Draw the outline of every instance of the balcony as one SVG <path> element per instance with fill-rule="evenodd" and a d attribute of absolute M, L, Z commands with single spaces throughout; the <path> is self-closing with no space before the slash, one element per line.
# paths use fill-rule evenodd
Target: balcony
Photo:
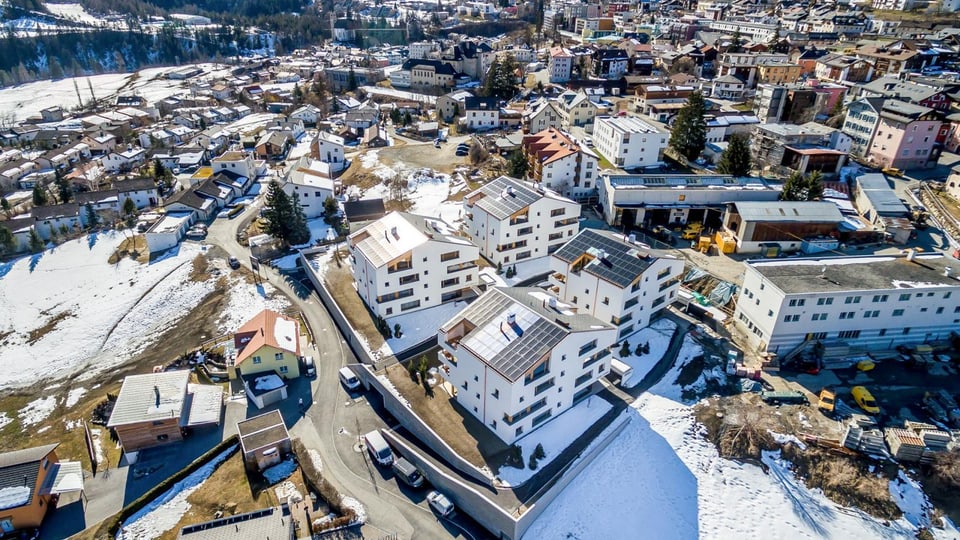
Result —
<path fill-rule="evenodd" d="M 377 303 L 383 303 L 392 301 L 413 296 L 414 293 L 412 287 L 404 290 L 393 293 L 382 295 L 377 297 Z"/>
<path fill-rule="evenodd" d="M 582 365 L 583 368 L 586 368 L 590 366 L 603 359 L 611 354 L 608 348 L 603 350 L 599 351 L 584 361 Z"/>
<path fill-rule="evenodd" d="M 404 276 L 399 279 L 399 284 L 402 285 L 419 281 L 420 277 L 420 273 L 415 273 L 417 274 L 413 274 L 406 276 Z"/>
<path fill-rule="evenodd" d="M 624 304 L 624 308 L 625 310 L 630 308 L 638 304 L 639 302 L 639 297 L 634 297 L 629 300 Z"/>
<path fill-rule="evenodd" d="M 449 364 L 453 366 L 457 366 L 457 360 L 455 356 L 449 352 L 445 350 L 440 350 L 438 353 L 438 360 L 443 364 Z"/>
<path fill-rule="evenodd" d="M 532 234 L 534 228 L 530 227 L 523 227 L 525 228 L 518 229 L 516 233 L 517 236 L 524 236 L 530 234 Z"/>
<path fill-rule="evenodd" d="M 534 396 L 539 395 L 549 389 L 555 386 L 555 378 L 552 378 L 547 381 L 535 387 Z"/>
<path fill-rule="evenodd" d="M 518 225 L 525 224 L 529 222 L 529 215 L 523 215 L 509 220 L 509 225 L 512 226 Z"/>
<path fill-rule="evenodd" d="M 454 265 L 450 265 L 446 267 L 447 273 L 452 273 L 461 271 L 477 267 L 477 264 L 474 262 L 463 263 Z"/>
<path fill-rule="evenodd" d="M 390 274 L 398 272 L 412 269 L 413 266 L 411 261 L 402 261 L 392 266 L 388 267 L 388 274 Z"/>
<path fill-rule="evenodd" d="M 558 272 L 551 275 L 551 278 L 561 283 L 565 283 L 566 281 L 566 276 L 561 273 Z"/>
<path fill-rule="evenodd" d="M 579 219 L 578 217 L 565 218 L 567 219 L 559 220 L 555 221 L 555 227 L 560 227 L 572 225 L 578 223 Z"/>
<path fill-rule="evenodd" d="M 527 240 L 515 242 L 509 244 L 497 245 L 497 251 L 500 252 L 509 251 L 525 247 L 527 246 Z"/>
<path fill-rule="evenodd" d="M 610 323 L 616 326 L 621 326 L 626 323 L 633 319 L 633 314 L 631 313 L 621 318 L 616 316 L 612 316 Z"/>
<path fill-rule="evenodd" d="M 502 420 L 508 425 L 513 425 L 546 406 L 546 398 L 543 398 L 536 403 L 521 411 L 515 414 L 511 415 L 505 413 Z"/>

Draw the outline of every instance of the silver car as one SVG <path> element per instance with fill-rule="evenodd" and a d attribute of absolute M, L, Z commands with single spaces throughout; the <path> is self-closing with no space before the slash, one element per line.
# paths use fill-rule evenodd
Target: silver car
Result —
<path fill-rule="evenodd" d="M 442 517 L 448 517 L 455 509 L 454 504 L 443 494 L 435 490 L 428 493 L 426 498 L 430 507 Z"/>

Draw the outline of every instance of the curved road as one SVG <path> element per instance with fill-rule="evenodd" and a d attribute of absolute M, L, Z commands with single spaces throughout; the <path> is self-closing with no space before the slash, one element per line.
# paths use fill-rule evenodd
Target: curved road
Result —
<path fill-rule="evenodd" d="M 377 537 L 395 534 L 400 538 L 478 538 L 475 526 L 467 525 L 473 534 L 468 533 L 458 525 L 449 521 L 440 522 L 426 504 L 424 498 L 426 490 L 413 491 L 398 487 L 391 474 L 385 474 L 370 462 L 366 453 L 356 451 L 357 435 L 386 426 L 361 394 L 347 395 L 339 383 L 337 373 L 340 368 L 349 363 L 356 363 L 356 359 L 342 338 L 329 315 L 314 292 L 262 265 L 260 275 L 284 293 L 303 314 L 314 334 L 316 349 L 313 353 L 316 360 L 317 376 L 311 383 L 312 402 L 305 416 L 291 428 L 291 434 L 301 438 L 307 448 L 317 449 L 323 458 L 323 475 L 345 494 L 360 500 L 366 508 L 369 520 L 363 530 L 365 536 Z M 237 227 L 259 211 L 259 204 L 255 203 L 234 219 L 217 218 L 209 228 L 206 241 L 221 248 L 229 255 L 237 257 L 248 269 L 250 251 L 236 241 Z"/>

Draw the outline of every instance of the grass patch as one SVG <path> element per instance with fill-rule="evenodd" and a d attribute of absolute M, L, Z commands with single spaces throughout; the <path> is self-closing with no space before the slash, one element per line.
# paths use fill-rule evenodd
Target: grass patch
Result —
<path fill-rule="evenodd" d="M 819 488 L 831 500 L 843 506 L 858 508 L 877 518 L 891 520 L 899 519 L 903 514 L 892 499 L 889 490 L 889 481 L 897 475 L 893 466 L 893 475 L 885 468 L 881 468 L 880 473 L 870 471 L 871 462 L 839 455 L 814 447 L 801 450 L 795 445 L 785 445 L 782 450 L 782 456 L 792 463 L 795 475 L 803 480 L 808 488 Z"/>
<path fill-rule="evenodd" d="M 929 496 L 930 500 L 952 520 L 960 519 L 960 450 L 954 450 L 938 454 L 933 463 L 929 466 L 923 468 L 922 482 L 925 493 Z"/>
<path fill-rule="evenodd" d="M 206 257 L 202 254 L 198 254 L 193 260 L 189 279 L 194 282 L 201 282 L 206 281 L 209 264 Z"/>
<path fill-rule="evenodd" d="M 150 254 L 144 235 L 135 235 L 126 238 L 120 243 L 108 259 L 108 264 L 116 264 L 124 258 L 128 257 L 142 264 L 149 264 Z"/>
<path fill-rule="evenodd" d="M 222 463 L 204 483 L 186 499 L 191 506 L 178 523 L 160 537 L 160 540 L 176 540 L 180 528 L 214 519 L 216 511 L 222 512 L 224 517 L 278 505 L 274 492 L 270 488 L 254 491 L 244 468 L 241 452 L 237 452 Z"/>
<path fill-rule="evenodd" d="M 27 344 L 31 345 L 39 340 L 55 329 L 60 322 L 75 315 L 69 310 L 58 313 L 50 318 L 44 325 L 29 332 Z"/>
<path fill-rule="evenodd" d="M 332 261 L 327 264 L 327 268 L 324 277 L 324 283 L 351 325 L 356 331 L 366 338 L 371 350 L 376 351 L 384 344 L 384 339 L 377 329 L 375 320 L 354 287 L 354 279 L 348 265 Z M 340 260 L 348 259 L 349 255 L 345 250 L 341 250 Z"/>

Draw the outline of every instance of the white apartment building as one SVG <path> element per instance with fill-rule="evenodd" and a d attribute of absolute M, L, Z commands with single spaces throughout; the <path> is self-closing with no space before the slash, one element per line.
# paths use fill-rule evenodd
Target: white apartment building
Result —
<path fill-rule="evenodd" d="M 523 137 L 521 146 L 529 164 L 527 176 L 532 181 L 563 196 L 579 201 L 584 201 L 595 196 L 597 179 L 599 172 L 599 158 L 589 149 L 582 146 L 566 133 L 552 128 Z"/>
<path fill-rule="evenodd" d="M 550 263 L 552 291 L 564 302 L 578 308 L 578 313 L 589 313 L 598 319 L 617 327 L 617 341 L 621 340 L 649 324 L 654 315 L 671 304 L 677 296 L 684 267 L 683 260 L 640 244 L 628 241 L 619 233 L 594 229 L 585 229 L 551 255 Z"/>
<path fill-rule="evenodd" d="M 499 127 L 500 121 L 500 113 L 499 100 L 495 97 L 467 97 L 464 101 L 464 116 L 463 121 L 468 129 L 472 131 L 481 131 L 495 129 Z"/>
<path fill-rule="evenodd" d="M 283 189 L 286 194 L 292 196 L 297 195 L 305 215 L 309 219 L 320 217 L 324 215 L 324 203 L 328 197 L 333 197 L 335 192 L 335 185 L 329 165 L 323 162 L 303 156 L 291 167 L 284 178 Z"/>
<path fill-rule="evenodd" d="M 776 352 L 782 357 L 806 341 L 845 342 L 855 350 L 888 350 L 900 345 L 910 345 L 946 339 L 960 324 L 960 284 L 956 262 L 941 256 L 919 256 L 910 251 L 904 256 L 839 257 L 747 262 L 744 281 L 738 296 L 735 322 L 758 351 Z"/>
<path fill-rule="evenodd" d="M 570 51 L 561 47 L 555 47 L 550 49 L 550 57 L 548 63 L 548 67 L 550 82 L 556 83 L 565 82 L 570 80 L 573 66 L 574 56 Z"/>
<path fill-rule="evenodd" d="M 668 130 L 649 121 L 645 121 L 634 117 L 618 117 L 600 116 L 595 119 L 593 137 L 596 150 L 617 167 L 627 169 L 656 165 L 662 161 L 663 152 L 667 147 L 669 139 Z"/>
<path fill-rule="evenodd" d="M 250 153 L 234 151 L 228 151 L 211 161 L 213 174 L 223 171 L 230 172 L 246 178 L 250 180 L 255 180 L 258 175 L 258 164 Z"/>
<path fill-rule="evenodd" d="M 493 288 L 439 328 L 438 341 L 442 348 L 438 356 L 442 364 L 441 374 L 457 391 L 455 400 L 506 443 L 510 444 L 533 431 L 598 390 L 597 380 L 608 372 L 611 356 L 609 348 L 615 341 L 616 329 L 590 315 L 577 313 L 539 288 Z"/>
<path fill-rule="evenodd" d="M 479 257 L 479 248 L 465 238 L 455 236 L 455 230 L 441 219 L 405 213 L 392 212 L 349 236 L 348 243 L 351 254 L 353 271 L 358 293 L 371 310 L 385 318 L 408 312 L 431 307 L 464 297 L 478 281 L 477 261 Z"/>
<path fill-rule="evenodd" d="M 525 182 L 504 176 L 503 175 L 464 197 L 464 229 L 479 249 L 481 254 L 495 265 L 500 264 L 504 265 L 546 256 L 562 246 L 565 241 L 574 236 L 579 227 L 580 205 L 548 189 L 536 188 Z"/>
<path fill-rule="evenodd" d="M 319 131 L 314 139 L 311 143 L 311 157 L 329 165 L 331 172 L 340 172 L 346 166 L 346 162 L 344 154 L 344 148 L 345 142 L 343 138 L 324 131 Z"/>

